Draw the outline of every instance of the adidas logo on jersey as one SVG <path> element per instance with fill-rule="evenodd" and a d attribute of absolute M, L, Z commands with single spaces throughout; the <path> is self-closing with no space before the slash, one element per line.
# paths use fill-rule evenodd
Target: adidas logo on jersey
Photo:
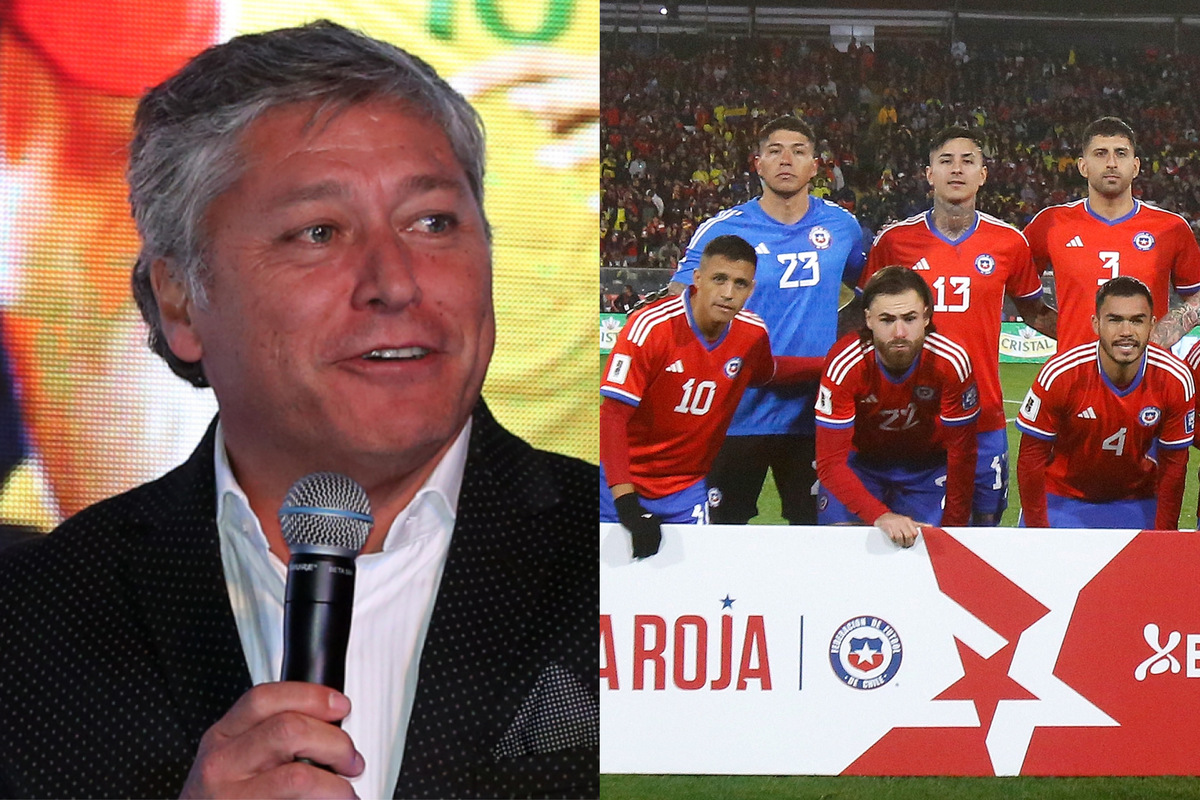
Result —
<path fill-rule="evenodd" d="M 760 242 L 755 249 L 755 253 L 762 255 L 769 255 L 770 251 L 765 243 Z"/>
<path fill-rule="evenodd" d="M 681 360 L 677 360 L 671 364 L 667 367 L 665 371 L 675 373 L 684 373 L 684 367 Z"/>
<path fill-rule="evenodd" d="M 1065 247 L 1083 247 L 1084 245 L 1080 236 L 1076 235 L 1070 240 L 1066 243 Z"/>
<path fill-rule="evenodd" d="M 873 394 L 869 394 L 863 401 L 864 404 L 869 403 L 877 403 L 878 401 L 877 397 Z"/>
<path fill-rule="evenodd" d="M 1097 414 L 1092 406 L 1088 406 L 1088 407 L 1076 415 L 1077 418 L 1086 419 L 1097 419 Z"/>
<path fill-rule="evenodd" d="M 930 266 L 926 258 L 922 257 L 917 263 L 913 265 L 912 269 L 915 271 L 925 270 L 929 270 Z"/>

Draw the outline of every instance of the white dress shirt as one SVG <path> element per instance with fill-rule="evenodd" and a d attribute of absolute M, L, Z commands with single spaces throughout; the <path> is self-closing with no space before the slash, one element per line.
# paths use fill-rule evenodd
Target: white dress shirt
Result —
<path fill-rule="evenodd" d="M 399 514 L 388 533 L 381 552 L 358 556 L 353 617 L 346 661 L 345 693 L 353 705 L 342 726 L 365 758 L 365 773 L 351 781 L 362 799 L 390 797 L 399 773 L 416 688 L 420 658 L 455 521 L 471 426 L 470 420 L 407 508 Z M 215 455 L 218 530 L 225 578 L 241 642 L 253 684 L 280 680 L 286 565 L 270 551 L 264 533 L 230 467 L 221 428 L 217 427 Z"/>

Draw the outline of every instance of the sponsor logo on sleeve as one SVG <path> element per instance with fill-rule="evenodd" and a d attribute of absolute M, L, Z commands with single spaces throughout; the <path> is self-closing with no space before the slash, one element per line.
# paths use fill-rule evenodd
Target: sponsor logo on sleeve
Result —
<path fill-rule="evenodd" d="M 614 384 L 623 385 L 628 375 L 631 358 L 628 354 L 615 354 L 612 359 L 606 381 Z"/>
<path fill-rule="evenodd" d="M 820 385 L 815 403 L 815 409 L 821 413 L 832 414 L 832 400 L 830 388 Z"/>
<path fill-rule="evenodd" d="M 967 388 L 963 394 L 962 401 L 962 405 L 963 409 L 968 411 L 976 407 L 978 403 L 978 393 L 977 386 L 973 384 Z"/>
<path fill-rule="evenodd" d="M 1031 388 L 1028 392 L 1022 404 L 1021 413 L 1028 421 L 1036 421 L 1041 405 L 1041 399 L 1035 394 Z"/>

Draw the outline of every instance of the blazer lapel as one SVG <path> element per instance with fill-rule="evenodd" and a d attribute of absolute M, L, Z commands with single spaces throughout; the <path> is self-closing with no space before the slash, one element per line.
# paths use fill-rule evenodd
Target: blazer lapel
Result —
<path fill-rule="evenodd" d="M 160 654 L 160 662 L 171 699 L 177 703 L 181 727 L 187 739 L 198 742 L 203 733 L 252 685 L 230 605 L 221 560 L 215 517 L 216 503 L 213 464 L 215 421 L 189 460 L 153 485 L 159 490 L 149 498 L 143 536 L 131 556 L 131 584 L 143 620 Z"/>
<path fill-rule="evenodd" d="M 514 664 L 511 654 L 531 623 L 536 591 L 536 543 L 527 539 L 524 521 L 538 503 L 517 479 L 519 464 L 531 447 L 500 428 L 481 400 L 476 409 L 454 532 L 420 662 L 419 679 L 396 796 L 440 796 L 469 793 L 473 765 L 487 758 L 539 675 L 535 665 Z"/>

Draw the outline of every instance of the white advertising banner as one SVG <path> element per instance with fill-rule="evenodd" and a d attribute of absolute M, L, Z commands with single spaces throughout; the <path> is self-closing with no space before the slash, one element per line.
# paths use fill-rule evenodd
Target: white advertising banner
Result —
<path fill-rule="evenodd" d="M 1121 530 L 927 529 L 913 549 L 899 549 L 876 528 L 665 526 L 662 551 L 650 559 L 632 563 L 623 527 L 600 525 L 602 598 L 600 619 L 601 771 L 606 773 L 988 775 L 1045 774 L 1177 774 L 1200 770 L 1200 571 L 1200 537 L 1192 533 Z"/>

